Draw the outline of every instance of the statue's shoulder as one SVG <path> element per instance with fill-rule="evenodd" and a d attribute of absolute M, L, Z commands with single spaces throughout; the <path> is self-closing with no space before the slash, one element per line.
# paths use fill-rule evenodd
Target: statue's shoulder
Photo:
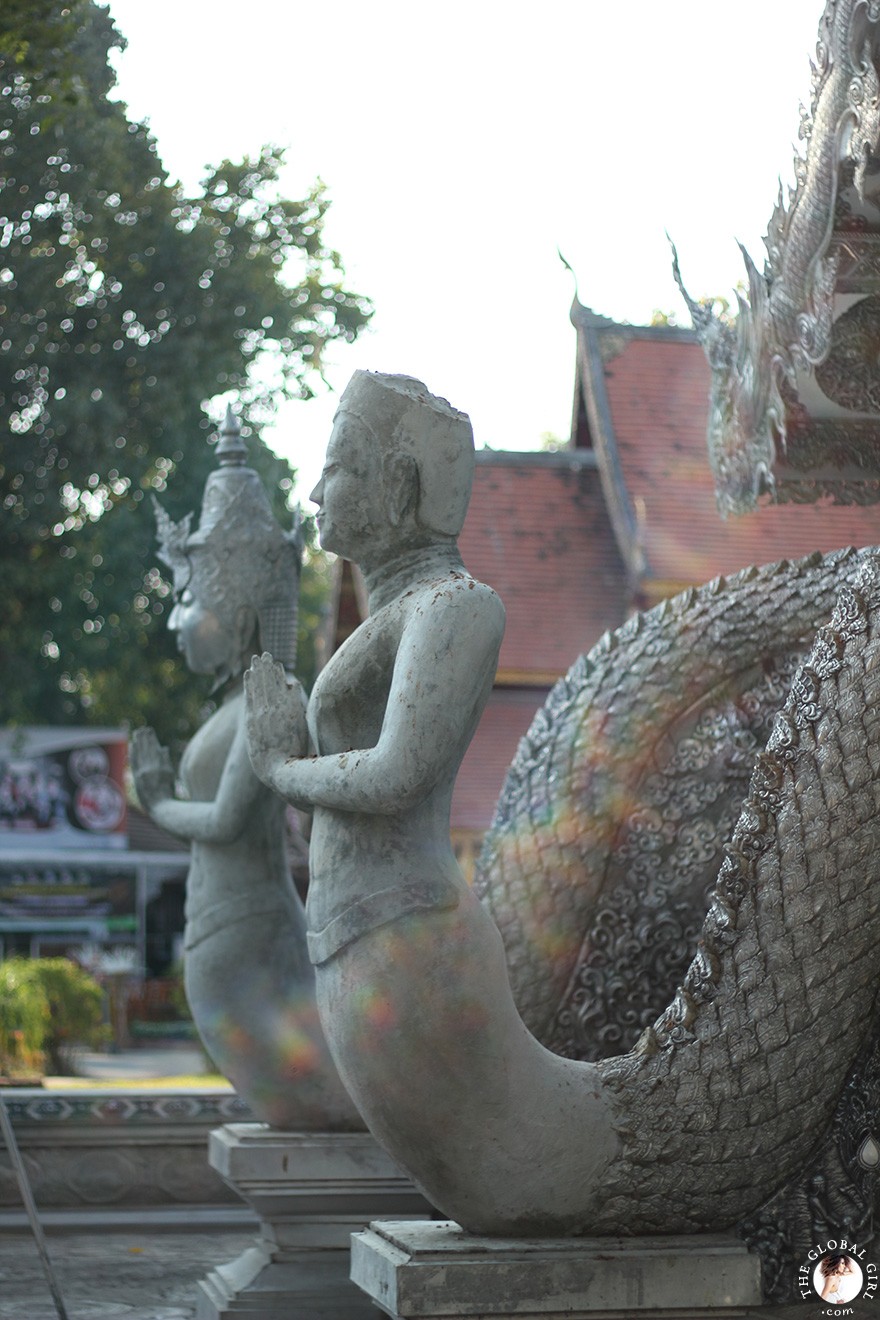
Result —
<path fill-rule="evenodd" d="M 221 736 L 227 731 L 234 732 L 235 726 L 244 719 L 244 690 L 240 688 L 220 701 L 215 709 L 210 713 L 197 731 L 189 745 L 196 741 L 200 736 L 213 737 Z"/>
<path fill-rule="evenodd" d="M 450 575 L 424 585 L 421 591 L 419 605 L 423 610 L 426 606 L 439 627 L 447 627 L 456 622 L 472 621 L 488 634 L 503 633 L 505 621 L 505 610 L 500 597 L 491 587 L 465 572 Z"/>
<path fill-rule="evenodd" d="M 492 587 L 466 573 L 457 585 L 464 598 L 489 614 L 497 615 L 503 623 L 505 615 L 505 609 L 500 597 Z"/>
<path fill-rule="evenodd" d="M 464 570 L 433 579 L 427 579 L 419 585 L 418 592 L 423 599 L 427 598 L 439 604 L 448 604 L 456 608 L 466 603 L 475 608 L 485 609 L 489 611 L 503 611 L 503 604 L 493 588 L 473 577 Z"/>

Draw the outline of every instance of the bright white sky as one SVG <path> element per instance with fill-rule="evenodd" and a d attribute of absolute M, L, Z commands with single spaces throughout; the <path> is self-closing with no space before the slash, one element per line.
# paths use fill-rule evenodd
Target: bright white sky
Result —
<path fill-rule="evenodd" d="M 658 308 L 689 321 L 673 281 L 665 229 L 675 239 L 690 292 L 728 296 L 743 272 L 737 238 L 763 263 L 765 232 L 781 176 L 789 183 L 801 101 L 806 101 L 822 0 L 666 0 L 547 0 L 529 5 L 503 0 L 199 0 L 109 0 L 109 8 L 129 47 L 118 60 L 119 92 L 132 117 L 149 119 L 169 174 L 195 188 L 207 163 L 254 153 L 268 140 L 289 148 L 284 190 L 297 197 L 320 175 L 333 198 L 326 237 L 343 255 L 350 287 L 371 296 L 377 308 L 371 331 L 328 362 L 330 382 L 340 391 L 355 368 L 411 373 L 471 415 L 478 444 L 500 449 L 538 448 L 544 433 L 568 436 L 573 388 L 575 342 L 568 316 L 574 282 L 557 257 L 558 246 L 577 274 L 580 300 L 607 316 L 644 324 Z M 336 397 L 285 406 L 269 441 L 300 469 L 303 499 L 319 473 Z"/>

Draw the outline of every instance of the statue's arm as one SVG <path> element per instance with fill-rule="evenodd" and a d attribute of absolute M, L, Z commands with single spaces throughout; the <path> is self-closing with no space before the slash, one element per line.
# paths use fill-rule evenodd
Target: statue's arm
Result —
<path fill-rule="evenodd" d="M 381 734 L 375 747 L 305 760 L 292 755 L 277 731 L 283 700 L 281 671 L 264 657 L 245 674 L 248 735 L 252 762 L 259 777 L 294 806 L 309 810 L 315 807 L 373 814 L 393 814 L 419 804 L 459 762 L 463 733 L 474 726 L 493 680 L 504 624 L 503 605 L 491 589 L 476 582 L 472 588 L 458 588 L 435 599 L 423 614 L 415 613 L 405 629 L 398 651 Z"/>
<path fill-rule="evenodd" d="M 206 802 L 181 800 L 174 797 L 174 781 L 168 751 L 158 743 L 152 730 L 136 730 L 132 738 L 131 751 L 132 769 L 139 798 L 155 822 L 172 833 L 191 842 L 210 843 L 221 845 L 233 843 L 244 830 L 255 800 L 262 788 L 250 765 L 242 719 L 229 749 L 215 799 Z"/>

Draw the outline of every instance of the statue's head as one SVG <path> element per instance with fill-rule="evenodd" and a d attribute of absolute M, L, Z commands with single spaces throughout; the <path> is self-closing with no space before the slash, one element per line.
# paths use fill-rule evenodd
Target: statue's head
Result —
<path fill-rule="evenodd" d="M 359 558 L 362 545 L 388 532 L 409 540 L 455 539 L 461 530 L 469 502 L 475 462 L 472 427 L 467 416 L 427 390 L 423 383 L 411 377 L 356 371 L 341 397 L 328 447 L 324 474 L 310 497 L 321 506 L 318 522 L 323 547 L 349 558 Z"/>
<path fill-rule="evenodd" d="M 220 466 L 207 479 L 198 529 L 190 533 L 191 513 L 175 524 L 156 502 L 160 557 L 172 569 L 175 604 L 169 623 L 193 672 L 215 674 L 219 683 L 243 671 L 255 651 L 269 650 L 287 668 L 295 663 L 298 588 L 302 549 L 301 528 L 285 533 L 274 519 L 266 492 L 256 471 L 244 465 L 246 453 L 235 418 L 229 409 L 216 451 Z"/>

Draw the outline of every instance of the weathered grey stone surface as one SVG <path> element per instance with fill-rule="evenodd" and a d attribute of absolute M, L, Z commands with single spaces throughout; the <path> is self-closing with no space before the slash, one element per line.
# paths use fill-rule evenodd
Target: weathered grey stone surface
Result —
<path fill-rule="evenodd" d="M 177 525 L 160 515 L 161 555 L 173 570 L 177 601 L 169 621 L 191 670 L 215 676 L 222 703 L 189 743 L 180 768 L 184 794 L 177 797 L 170 757 L 150 729 L 135 730 L 131 742 L 131 764 L 140 801 L 160 825 L 191 843 L 191 862 L 187 885 L 185 948 L 185 990 L 197 1027 L 209 1054 L 258 1117 L 281 1127 L 358 1128 L 363 1126 L 336 1074 L 318 1021 L 313 974 L 307 954 L 304 915 L 288 869 L 283 803 L 254 776 L 245 745 L 241 675 L 256 646 L 275 645 L 285 666 L 295 660 L 298 579 L 301 544 L 300 532 L 284 533 L 276 523 L 258 473 L 244 465 L 244 449 L 231 413 L 217 450 L 221 466 L 207 480 L 199 527 L 190 533 L 190 515 Z"/>
<path fill-rule="evenodd" d="M 229 1263 L 218 1266 L 201 1282 L 195 1313 L 195 1320 L 282 1320 L 376 1320 L 376 1309 L 364 1294 L 359 1292 L 349 1278 L 347 1250 L 302 1250 L 279 1259 L 260 1241 Z"/>
<path fill-rule="evenodd" d="M 423 1217 L 429 1207 L 369 1133 L 284 1133 L 259 1124 L 230 1124 L 211 1133 L 210 1164 L 261 1218 L 260 1234 L 237 1258 L 213 1270 L 199 1285 L 198 1320 L 219 1320 L 239 1316 L 262 1320 L 370 1320 L 376 1313 L 349 1278 L 349 1238 L 376 1214 Z"/>
<path fill-rule="evenodd" d="M 760 1302 L 760 1263 L 738 1239 L 729 1237 L 690 1237 L 546 1239 L 493 1239 L 468 1235 L 457 1224 L 376 1222 L 352 1238 L 352 1278 L 389 1317 L 434 1320 L 444 1317 L 495 1317 L 499 1320 L 545 1320 L 565 1316 L 572 1320 L 663 1316 L 741 1317 Z"/>

